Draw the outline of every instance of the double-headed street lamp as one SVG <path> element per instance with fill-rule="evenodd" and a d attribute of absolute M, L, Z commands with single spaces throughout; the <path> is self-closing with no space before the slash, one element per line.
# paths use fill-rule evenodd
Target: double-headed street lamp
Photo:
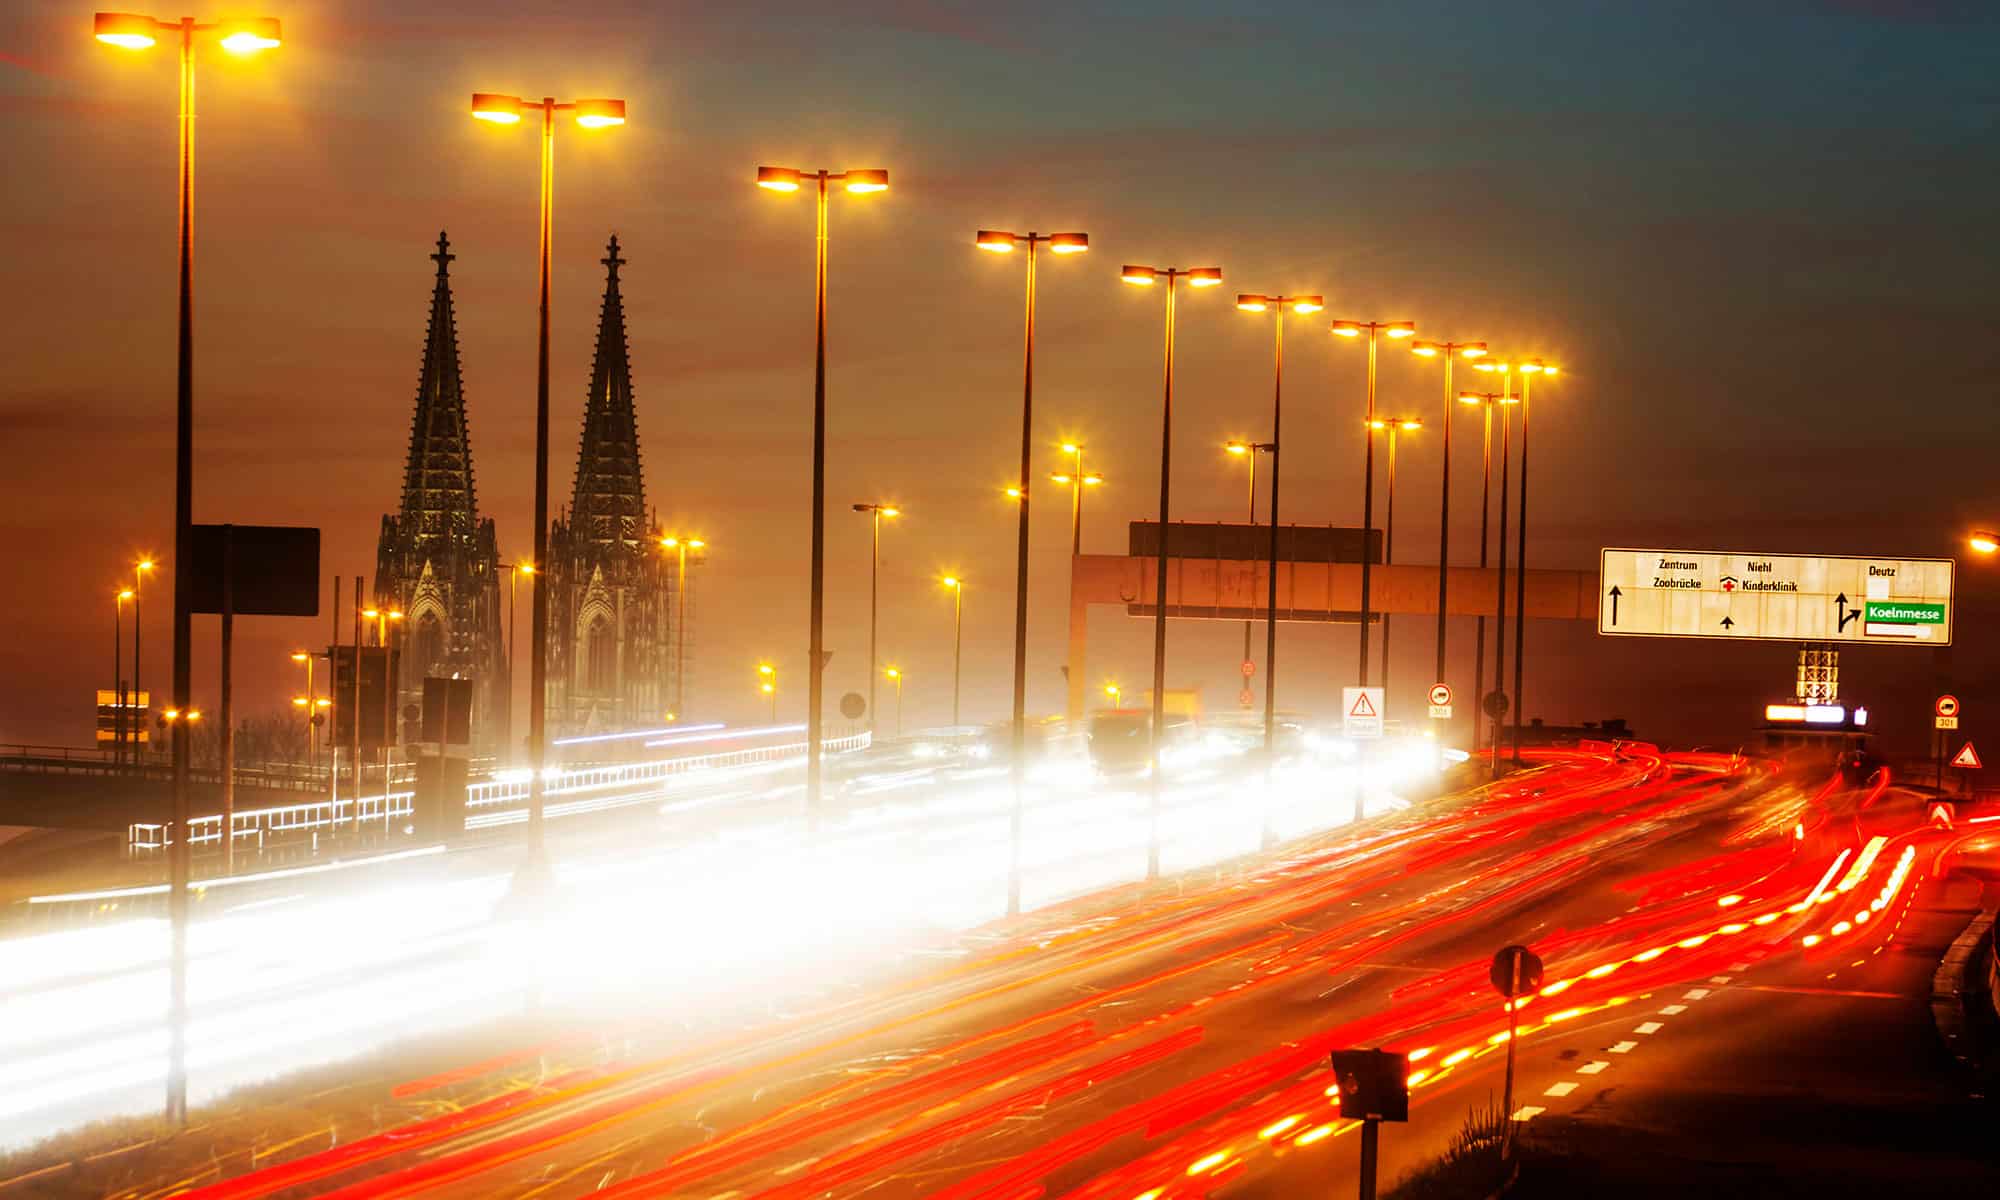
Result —
<path fill-rule="evenodd" d="M 1393 564 L 1393 530 L 1398 438 L 1399 434 L 1418 432 L 1424 427 L 1420 418 L 1402 417 L 1369 421 L 1370 432 L 1386 432 L 1388 437 L 1387 492 L 1387 508 L 1383 560 L 1385 566 Z M 1386 696 L 1389 671 L 1391 622 L 1389 613 L 1382 614 L 1382 663 L 1379 679 Z"/>
<path fill-rule="evenodd" d="M 770 723 L 775 726 L 777 722 L 777 675 L 775 667 L 768 662 L 759 662 L 756 668 L 758 679 L 758 691 L 768 699 L 770 704 Z"/>
<path fill-rule="evenodd" d="M 1047 244 L 1051 252 L 1060 255 L 1079 254 L 1088 251 L 1088 235 L 1080 232 L 1042 234 L 1032 231 L 1022 234 L 996 230 L 979 230 L 974 243 L 982 250 L 1006 255 L 1021 247 L 1026 249 L 1026 282 L 1024 380 L 1020 455 L 1017 566 L 1010 774 L 1015 795 L 1010 817 L 1011 865 L 1009 875 L 1009 916 L 1019 912 L 1020 883 L 1018 871 L 1026 747 L 1025 715 L 1030 507 L 1029 477 L 1032 439 L 1032 409 L 1038 245 Z"/>
<path fill-rule="evenodd" d="M 816 185 L 815 287 L 816 358 L 815 362 L 809 650 L 806 785 L 806 813 L 809 832 L 817 829 L 821 804 L 822 774 L 821 754 L 823 735 L 822 702 L 825 655 L 823 650 L 825 457 L 826 425 L 825 381 L 826 373 L 826 292 L 828 261 L 828 183 L 840 183 L 851 195 L 868 195 L 888 190 L 888 171 L 880 169 L 863 169 L 841 172 L 760 166 L 755 181 L 760 188 L 783 194 L 796 193 L 807 181 Z"/>
<path fill-rule="evenodd" d="M 902 514 L 899 507 L 881 502 L 853 503 L 853 511 L 870 515 L 871 526 L 869 677 L 868 717 L 871 739 L 876 727 L 876 700 L 879 581 L 879 553 L 882 522 L 884 518 L 894 519 Z"/>
<path fill-rule="evenodd" d="M 1268 447 L 1271 455 L 1267 588 L 1264 741 L 1267 774 L 1275 759 L 1275 647 L 1279 522 L 1279 489 L 1282 439 L 1281 434 L 1284 318 L 1287 310 L 1301 316 L 1323 311 L 1324 301 L 1321 295 L 1288 296 L 1240 293 L 1236 304 L 1240 311 L 1255 313 L 1274 311 L 1274 376 L 1273 411 L 1270 443 L 1250 446 L 1247 452 L 1252 464 L 1251 519 L 1254 524 L 1255 493 L 1254 488 L 1256 450 Z M 1268 846 L 1272 840 L 1267 807 L 1262 841 Z M 1245 663 L 1250 661 L 1246 643 Z"/>
<path fill-rule="evenodd" d="M 1050 480 L 1058 485 L 1067 486 L 1072 490 L 1072 558 L 1080 556 L 1081 506 L 1085 487 L 1103 485 L 1104 479 L 1100 474 L 1086 470 L 1084 464 L 1084 444 L 1076 442 L 1062 442 L 1060 451 L 1072 459 L 1072 470 L 1051 473 Z"/>
<path fill-rule="evenodd" d="M 1454 359 L 1461 357 L 1474 361 L 1488 353 L 1485 342 L 1415 341 L 1411 347 L 1413 353 L 1421 357 L 1442 359 L 1444 381 L 1442 417 L 1444 429 L 1441 476 L 1439 573 L 1436 642 L 1435 682 L 1444 684 L 1446 673 L 1448 576 L 1450 516 L 1451 438 L 1453 422 L 1453 406 L 1456 395 L 1453 383 Z M 1477 719 L 1475 714 L 1473 722 L 1476 739 Z"/>
<path fill-rule="evenodd" d="M 691 550 L 704 550 L 708 544 L 702 538 L 672 535 L 661 538 L 662 547 L 676 553 L 678 563 L 676 585 L 676 613 L 674 622 L 675 688 L 674 709 L 669 719 L 678 720 L 685 715 L 685 686 L 687 619 L 687 573 L 688 555 Z"/>
<path fill-rule="evenodd" d="M 1152 286 L 1162 279 L 1166 280 L 1164 378 L 1160 496 L 1156 577 L 1152 715 L 1149 729 L 1150 785 L 1150 827 L 1148 849 L 1148 879 L 1158 878 L 1160 863 L 1159 825 L 1161 802 L 1160 754 L 1163 747 L 1167 589 L 1167 566 L 1169 539 L 1171 443 L 1177 282 L 1185 278 L 1193 289 L 1220 286 L 1223 277 L 1220 267 L 1181 269 L 1127 264 L 1121 268 L 1121 281 L 1134 286 Z"/>
<path fill-rule="evenodd" d="M 1247 520 L 1250 525 L 1256 525 L 1257 499 L 1257 457 L 1261 454 L 1275 454 L 1278 445 L 1274 442 L 1250 442 L 1232 439 L 1224 444 L 1225 452 L 1248 463 L 1248 497 Z M 1253 663 L 1251 641 L 1253 621 L 1246 617 L 1243 626 L 1243 641 L 1242 662 L 1246 664 L 1244 676 L 1246 692 Z M 1242 703 L 1245 708 L 1250 707 L 1247 695 Z"/>
<path fill-rule="evenodd" d="M 1500 408 L 1503 423 L 1502 452 L 1503 479 L 1506 468 L 1506 456 L 1513 398 L 1500 392 L 1461 392 L 1458 397 L 1461 404 L 1481 406 L 1483 416 L 1481 528 L 1478 566 L 1483 570 L 1488 566 L 1490 539 L 1489 515 L 1491 495 L 1493 414 L 1496 407 Z M 1487 618 L 1482 614 L 1476 620 L 1474 704 L 1472 746 L 1476 750 L 1480 741 L 1481 715 L 1484 711 L 1484 655 Z"/>
<path fill-rule="evenodd" d="M 519 124 L 528 111 L 541 113 L 539 208 L 539 308 L 533 561 L 539 565 L 548 561 L 550 285 L 552 242 L 554 131 L 557 113 L 571 113 L 577 125 L 588 130 L 624 126 L 627 108 L 623 100 L 601 98 L 562 102 L 548 96 L 536 101 L 506 94 L 474 93 L 470 111 L 476 119 L 504 126 Z M 540 571 L 531 576 L 530 762 L 527 877 L 531 886 L 538 886 L 545 875 L 544 782 L 548 639 L 548 602 L 546 573 Z"/>
<path fill-rule="evenodd" d="M 954 594 L 954 653 L 952 715 L 952 724 L 955 728 L 960 723 L 960 706 L 962 671 L 962 620 L 964 580 L 954 575 L 947 575 L 940 578 L 940 583 Z"/>
<path fill-rule="evenodd" d="M 1415 323 L 1410 321 L 1389 322 L 1340 320 L 1330 326 L 1332 334 L 1351 339 L 1366 336 L 1368 352 L 1365 420 L 1367 424 L 1364 457 L 1364 508 L 1359 633 L 1358 684 L 1367 686 L 1370 633 L 1371 595 L 1374 435 L 1376 428 L 1376 393 L 1379 337 L 1385 335 L 1393 339 L 1415 337 Z"/>
<path fill-rule="evenodd" d="M 150 49 L 164 35 L 176 36 L 179 44 L 179 144 L 178 167 L 179 229 L 176 482 L 173 704 L 176 711 L 191 711 L 191 623 L 193 600 L 192 472 L 193 468 L 192 325 L 193 166 L 194 150 L 194 47 L 197 34 L 206 35 L 232 53 L 248 55 L 281 45 L 281 24 L 274 18 L 254 17 L 203 23 L 187 16 L 171 22 L 131 13 L 96 13 L 93 36 L 102 43 L 130 50 Z M 186 825 L 189 815 L 189 738 L 185 722 L 176 722 L 172 730 L 172 818 L 174 829 L 170 850 L 169 912 L 172 942 L 170 973 L 170 1045 L 165 1116 L 173 1124 L 186 1124 L 186 932 L 190 862 Z"/>

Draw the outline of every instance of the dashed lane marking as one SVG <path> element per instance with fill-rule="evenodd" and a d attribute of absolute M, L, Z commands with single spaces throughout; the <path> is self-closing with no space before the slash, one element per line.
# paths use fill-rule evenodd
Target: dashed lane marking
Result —
<path fill-rule="evenodd" d="M 1657 1011 L 1664 1015 L 1677 1015 L 1686 1011 L 1689 1006 L 1682 1004 L 1673 1004 L 1664 1007 Z"/>
<path fill-rule="evenodd" d="M 1553 1084 L 1547 1088 L 1543 1094 L 1549 1097 L 1564 1097 L 1577 1089 L 1580 1085 L 1573 1081 L 1564 1081 Z"/>
<path fill-rule="evenodd" d="M 1711 994 L 1711 990 L 1707 988 L 1692 988 L 1684 993 L 1683 999 L 1698 1000 L 1703 999 Z"/>
<path fill-rule="evenodd" d="M 1664 1026 L 1662 1022 L 1654 1021 L 1647 1021 L 1635 1027 L 1635 1032 L 1644 1035 L 1648 1035 L 1656 1032 Z"/>
<path fill-rule="evenodd" d="M 1593 1075 L 1600 1073 L 1611 1065 L 1608 1061 L 1598 1060 L 1585 1064 L 1577 1069 L 1577 1074 Z"/>
<path fill-rule="evenodd" d="M 1621 1041 L 1607 1048 L 1607 1052 L 1619 1054 L 1628 1053 L 1640 1044 L 1634 1041 L 1627 1040 Z"/>
<path fill-rule="evenodd" d="M 1546 1111 L 1545 1107 L 1527 1105 L 1521 1107 L 1512 1115 L 1512 1119 L 1517 1122 L 1524 1122 Z"/>

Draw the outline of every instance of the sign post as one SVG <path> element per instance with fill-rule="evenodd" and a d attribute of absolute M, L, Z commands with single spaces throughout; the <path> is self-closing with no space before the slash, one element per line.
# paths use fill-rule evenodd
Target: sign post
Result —
<path fill-rule="evenodd" d="M 1408 1060 L 1406 1055 L 1378 1049 L 1333 1050 L 1330 1061 L 1337 1081 L 1340 1117 L 1362 1122 L 1358 1193 L 1361 1200 L 1374 1200 L 1377 1169 L 1379 1124 L 1383 1121 L 1408 1122 Z"/>
<path fill-rule="evenodd" d="M 1508 1026 L 1506 1042 L 1507 1050 L 1503 1098 L 1504 1125 L 1502 1147 L 1502 1161 L 1511 1157 L 1514 1125 L 1513 1087 L 1515 1074 L 1518 996 L 1538 990 L 1543 980 L 1543 963 L 1532 951 L 1522 945 L 1507 945 L 1495 954 L 1488 976 L 1496 990 L 1505 998 Z"/>

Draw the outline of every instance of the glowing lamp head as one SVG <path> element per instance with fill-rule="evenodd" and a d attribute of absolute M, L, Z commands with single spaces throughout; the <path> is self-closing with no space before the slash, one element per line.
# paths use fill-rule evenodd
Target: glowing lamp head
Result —
<path fill-rule="evenodd" d="M 1088 234 L 1077 232 L 1052 234 L 1048 240 L 1051 253 L 1064 255 L 1088 252 Z"/>
<path fill-rule="evenodd" d="M 1411 432 L 1423 429 L 1423 423 L 1421 419 L 1410 418 L 1401 420 L 1397 423 L 1400 430 L 1404 432 Z"/>
<path fill-rule="evenodd" d="M 304 697 L 293 697 L 291 702 L 295 707 L 304 708 L 308 707 L 308 700 Z"/>
<path fill-rule="evenodd" d="M 1329 328 L 1334 335 L 1350 338 L 1359 337 L 1362 331 L 1360 326 L 1356 323 L 1351 321 L 1336 321 Z"/>
<path fill-rule="evenodd" d="M 1151 286 L 1156 282 L 1159 272 L 1154 267 L 1127 264 L 1121 267 L 1121 281 L 1136 286 Z"/>
<path fill-rule="evenodd" d="M 1458 349 L 1461 357 L 1469 359 L 1475 359 L 1485 356 L 1488 352 L 1484 342 L 1476 342 L 1463 345 Z"/>
<path fill-rule="evenodd" d="M 223 22 L 218 30 L 220 46 L 232 53 L 246 55 L 276 48 L 282 44 L 279 20 L 272 18 L 247 18 Z"/>
<path fill-rule="evenodd" d="M 686 544 L 688 548 L 697 550 L 704 549 L 707 544 L 704 539 L 698 538 L 692 538 L 687 540 Z"/>
<path fill-rule="evenodd" d="M 1080 444 L 1072 442 L 1062 442 L 1059 448 L 1063 453 L 1073 455 L 1080 453 L 1082 447 Z"/>
<path fill-rule="evenodd" d="M 1004 489 L 1004 494 L 1011 499 L 1018 500 L 1022 498 L 1023 494 L 1023 490 L 1017 486 L 1009 486 Z"/>
<path fill-rule="evenodd" d="M 574 119 L 580 127 L 594 129 L 621 126 L 626 123 L 626 105 L 622 99 L 597 98 L 577 100 L 574 106 Z"/>
<path fill-rule="evenodd" d="M 1268 309 L 1269 298 L 1260 294 L 1239 294 L 1236 304 L 1239 310 L 1255 313 L 1262 313 Z"/>
<path fill-rule="evenodd" d="M 1060 485 L 1070 485 L 1074 480 L 1071 475 L 1060 473 L 1054 473 L 1049 476 L 1051 481 Z"/>
<path fill-rule="evenodd" d="M 845 174 L 845 187 L 850 194 L 869 194 L 882 192 L 888 189 L 888 171 L 881 169 L 848 170 Z"/>
<path fill-rule="evenodd" d="M 800 172 L 795 169 L 765 166 L 760 166 L 757 171 L 756 184 L 762 188 L 778 192 L 789 193 L 798 191 L 801 185 Z"/>
<path fill-rule="evenodd" d="M 1516 369 L 1523 374 L 1535 374 L 1544 372 L 1543 364 L 1538 360 L 1530 360 L 1519 365 Z"/>
<path fill-rule="evenodd" d="M 663 547 L 672 548 L 679 546 L 680 542 L 677 537 L 669 536 L 660 538 L 660 543 Z"/>
<path fill-rule="evenodd" d="M 1246 443 L 1239 441 L 1231 441 L 1225 444 L 1225 451 L 1233 456 L 1247 456 L 1250 452 L 1250 446 Z"/>
<path fill-rule="evenodd" d="M 963 588 L 963 581 L 956 577 L 950 575 L 942 577 L 941 581 L 942 585 L 948 588 L 956 590 Z"/>
<path fill-rule="evenodd" d="M 1190 286 L 1197 288 L 1220 286 L 1223 281 L 1221 269 L 1214 267 L 1206 267 L 1191 269 L 1187 274 Z"/>
<path fill-rule="evenodd" d="M 1415 341 L 1410 348 L 1412 353 L 1422 357 L 1431 358 L 1439 356 L 1442 351 L 1441 345 L 1435 342 L 1427 341 Z"/>
<path fill-rule="evenodd" d="M 99 42 L 129 50 L 140 50 L 149 48 L 156 44 L 158 24 L 153 18 L 136 14 L 99 12 L 94 16 L 94 36 Z"/>
<path fill-rule="evenodd" d="M 373 620 L 378 619 L 381 615 L 380 610 L 373 608 L 368 608 L 363 610 L 362 616 L 366 619 Z"/>
<path fill-rule="evenodd" d="M 1990 555 L 2000 550 L 2000 532 L 1989 530 L 1977 530 L 1972 533 L 1967 541 L 1972 549 L 1981 554 Z"/>
<path fill-rule="evenodd" d="M 1310 315 L 1324 310 L 1323 296 L 1315 295 L 1294 298 L 1290 307 L 1295 315 Z"/>
<path fill-rule="evenodd" d="M 901 512 L 899 508 L 892 505 L 885 505 L 880 508 L 882 515 L 887 518 L 895 518 L 900 516 Z"/>
<path fill-rule="evenodd" d="M 518 565 L 517 569 L 523 574 L 533 576 L 536 572 L 536 567 L 531 563 L 523 563 Z"/>
<path fill-rule="evenodd" d="M 991 230 L 980 230 L 976 232 L 975 245 L 979 249 L 995 253 L 1009 253 L 1014 250 L 1019 239 L 1016 235 L 1010 232 Z"/>
<path fill-rule="evenodd" d="M 142 559 L 135 565 L 139 571 L 150 571 L 155 569 L 155 564 L 153 560 L 149 559 Z"/>
<path fill-rule="evenodd" d="M 758 673 L 762 676 L 768 677 L 774 675 L 775 671 L 774 667 L 770 664 L 766 663 L 760 663 L 757 667 Z"/>
<path fill-rule="evenodd" d="M 1478 405 L 1484 403 L 1485 399 L 1484 395 L 1479 393 L 1467 392 L 1462 392 L 1458 398 L 1461 403 L 1469 405 Z"/>
<path fill-rule="evenodd" d="M 1101 485 L 1104 481 L 1102 476 L 1094 473 L 1083 476 L 1082 482 L 1087 486 Z"/>
<path fill-rule="evenodd" d="M 1365 420 L 1364 424 L 1368 429 L 1378 431 L 1387 429 L 1389 426 L 1389 422 L 1380 418 L 1376 419 Z"/>
<path fill-rule="evenodd" d="M 513 125 L 521 122 L 523 103 L 518 96 L 488 93 L 473 93 L 470 112 L 474 118 L 496 124 Z"/>
<path fill-rule="evenodd" d="M 295 662 L 302 663 L 307 662 L 310 656 L 306 651 L 295 651 L 290 656 L 291 660 Z"/>
<path fill-rule="evenodd" d="M 131 589 L 127 588 L 119 590 L 117 594 L 117 599 L 121 601 L 132 599 L 136 593 Z"/>
<path fill-rule="evenodd" d="M 1392 339 L 1414 337 L 1416 330 L 1414 322 L 1391 322 L 1384 327 L 1385 334 Z"/>
<path fill-rule="evenodd" d="M 760 691 L 764 694 L 768 695 L 774 693 L 775 689 L 773 684 L 769 682 L 765 682 L 760 687 Z"/>
<path fill-rule="evenodd" d="M 892 666 L 885 669 L 885 677 L 892 679 L 901 679 L 901 674 L 900 669 Z"/>

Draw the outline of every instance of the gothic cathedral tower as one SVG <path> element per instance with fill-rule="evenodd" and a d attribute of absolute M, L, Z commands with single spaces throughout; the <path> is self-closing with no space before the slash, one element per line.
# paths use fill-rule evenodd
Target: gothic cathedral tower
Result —
<path fill-rule="evenodd" d="M 663 532 L 647 513 L 619 275 L 623 261 L 614 235 L 602 260 L 608 273 L 569 511 L 553 521 L 549 545 L 549 709 L 552 732 L 574 735 L 625 730 L 661 724 L 671 706 L 672 646 L 670 635 L 675 579 L 660 544 Z"/>
<path fill-rule="evenodd" d="M 442 232 L 432 258 L 437 265 L 428 331 L 411 428 L 400 511 L 382 518 L 375 582 L 375 604 L 405 614 L 397 635 L 402 652 L 397 709 L 420 703 L 426 676 L 461 676 L 474 680 L 473 741 L 483 749 L 503 748 L 508 738 L 508 666 L 502 636 L 495 522 L 478 514 L 448 265 L 454 258 Z"/>

